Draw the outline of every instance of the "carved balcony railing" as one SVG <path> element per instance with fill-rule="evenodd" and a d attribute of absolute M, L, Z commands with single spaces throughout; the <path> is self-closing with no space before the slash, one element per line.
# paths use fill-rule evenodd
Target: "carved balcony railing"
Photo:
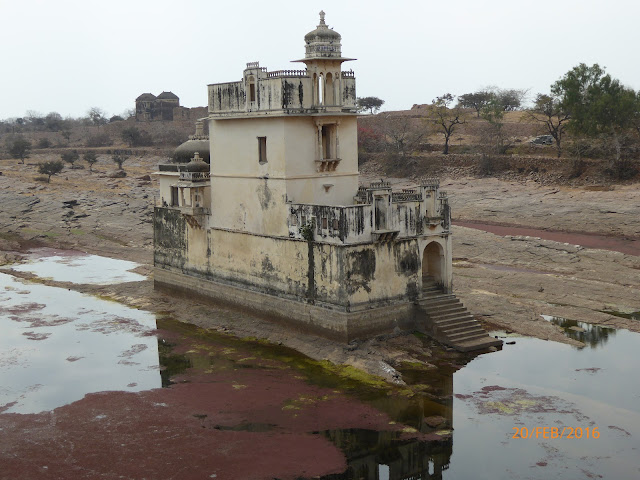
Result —
<path fill-rule="evenodd" d="M 180 172 L 180 177 L 178 178 L 182 181 L 198 182 L 202 182 L 206 181 L 210 179 L 210 172 Z"/>

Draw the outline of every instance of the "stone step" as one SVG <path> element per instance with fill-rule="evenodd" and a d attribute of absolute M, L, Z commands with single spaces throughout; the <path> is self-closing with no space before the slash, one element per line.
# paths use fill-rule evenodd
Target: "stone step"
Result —
<path fill-rule="evenodd" d="M 442 311 L 444 312 L 437 311 L 438 313 L 427 312 L 434 323 L 441 325 L 440 321 L 461 318 L 468 314 L 472 318 L 466 309 L 460 309 L 462 310 L 448 311 Z"/>
<path fill-rule="evenodd" d="M 471 328 L 463 329 L 454 333 L 450 332 L 446 332 L 448 338 L 453 341 L 461 341 L 464 339 L 468 339 L 472 337 L 474 338 L 476 337 L 489 336 L 483 328 L 479 326 L 475 328 Z"/>
<path fill-rule="evenodd" d="M 420 305 L 428 313 L 443 312 L 449 313 L 456 310 L 463 311 L 467 311 L 463 304 L 459 302 L 445 302 L 433 304 Z"/>
<path fill-rule="evenodd" d="M 435 297 L 419 299 L 418 302 L 424 307 L 439 306 L 449 304 L 456 304 L 463 305 L 458 299 L 448 297 L 438 296 Z"/>
<path fill-rule="evenodd" d="M 487 336 L 481 338 L 473 339 L 457 342 L 456 347 L 457 351 L 466 352 L 478 350 L 485 350 L 491 347 L 499 347 L 502 345 L 502 341 L 494 338 L 487 335 Z"/>
<path fill-rule="evenodd" d="M 431 285 L 426 283 L 427 289 L 415 303 L 424 316 L 427 330 L 439 341 L 460 351 L 468 351 L 488 348 L 492 346 L 500 346 L 502 342 L 489 336 L 479 323 L 468 311 L 455 295 L 442 293 L 431 289 Z"/>
<path fill-rule="evenodd" d="M 432 323 L 439 327 L 445 327 L 453 323 L 466 322 L 476 322 L 473 316 L 467 311 L 466 312 L 454 317 L 436 318 L 431 317 Z"/>
<path fill-rule="evenodd" d="M 458 318 L 451 320 L 446 323 L 440 323 L 436 325 L 440 328 L 444 332 L 451 332 L 456 329 L 467 328 L 465 329 L 476 327 L 477 323 L 473 318 L 469 317 L 465 318 Z"/>

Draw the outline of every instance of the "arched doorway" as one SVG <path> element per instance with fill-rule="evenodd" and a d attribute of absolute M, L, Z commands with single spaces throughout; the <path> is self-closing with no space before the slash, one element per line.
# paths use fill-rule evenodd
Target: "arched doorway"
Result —
<path fill-rule="evenodd" d="M 423 252 L 422 265 L 422 271 L 423 287 L 434 282 L 440 287 L 444 287 L 444 248 L 437 242 L 430 242 L 425 248 Z"/>

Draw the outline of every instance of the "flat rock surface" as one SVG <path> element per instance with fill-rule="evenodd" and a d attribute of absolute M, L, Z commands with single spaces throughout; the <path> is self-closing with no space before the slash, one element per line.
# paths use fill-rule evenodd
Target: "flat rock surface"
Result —
<path fill-rule="evenodd" d="M 496 235 L 475 229 L 453 226 L 454 291 L 476 317 L 487 324 L 540 338 L 572 343 L 557 327 L 544 320 L 540 315 L 551 315 L 640 331 L 639 322 L 604 313 L 608 311 L 628 313 L 640 311 L 640 257 L 530 237 Z M 153 260 L 152 214 L 157 188 L 156 180 L 148 181 L 146 176 L 167 160 L 160 156 L 131 157 L 125 165 L 127 178 L 113 179 L 106 175 L 115 169 L 108 157 L 101 157 L 91 173 L 87 169 L 65 170 L 48 184 L 35 180 L 38 159 L 37 154 L 23 166 L 14 160 L 0 160 L 0 200 L 3 206 L 0 212 L 2 264 L 19 259 L 19 251 L 35 244 L 64 247 L 143 263 L 138 273 L 150 274 Z M 640 192 L 637 185 L 586 187 L 578 188 L 542 186 L 534 182 L 507 182 L 492 178 L 441 179 L 441 189 L 449 193 L 454 219 L 575 232 L 597 233 L 621 238 L 640 239 Z M 395 376 L 388 366 L 413 357 L 402 353 L 388 342 L 363 342 L 356 348 L 309 336 L 228 309 L 214 319 L 208 314 L 210 307 L 154 291 L 150 281 L 135 284 L 104 287 L 102 293 L 138 307 L 174 312 L 184 320 L 246 336 L 257 336 L 286 344 L 312 357 L 353 364 L 391 379 Z M 406 179 L 391 179 L 395 187 L 409 185 Z M 185 302 L 192 306 L 185 315 Z M 374 178 L 362 178 L 363 183 Z"/>

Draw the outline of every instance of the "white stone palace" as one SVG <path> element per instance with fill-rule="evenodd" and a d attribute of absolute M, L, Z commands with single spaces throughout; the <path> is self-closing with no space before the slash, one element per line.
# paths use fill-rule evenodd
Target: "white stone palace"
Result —
<path fill-rule="evenodd" d="M 210 143 L 210 165 L 196 154 L 190 163 L 159 165 L 160 201 L 154 212 L 155 284 L 164 288 L 185 290 L 233 304 L 343 340 L 401 329 L 421 329 L 451 344 L 435 327 L 436 317 L 428 312 L 429 304 L 444 305 L 445 299 L 463 321 L 474 323 L 474 333 L 457 338 L 457 342 L 483 346 L 489 338 L 452 294 L 450 210 L 447 198 L 435 178 L 413 189 L 396 192 L 384 181 L 359 186 L 357 139 L 356 82 L 353 70 L 343 70 L 343 63 L 354 60 L 341 55 L 341 36 L 326 25 L 323 11 L 318 26 L 304 37 L 303 69 L 269 71 L 257 62 L 248 63 L 239 81 L 208 85 L 208 124 Z"/>

